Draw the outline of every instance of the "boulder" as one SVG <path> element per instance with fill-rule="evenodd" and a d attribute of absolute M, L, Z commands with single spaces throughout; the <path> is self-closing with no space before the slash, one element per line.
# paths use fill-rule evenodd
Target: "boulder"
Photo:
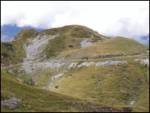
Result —
<path fill-rule="evenodd" d="M 21 100 L 16 98 L 17 97 L 14 97 L 4 100 L 1 101 L 1 106 L 6 107 L 8 107 L 10 109 L 15 109 L 21 105 Z"/>

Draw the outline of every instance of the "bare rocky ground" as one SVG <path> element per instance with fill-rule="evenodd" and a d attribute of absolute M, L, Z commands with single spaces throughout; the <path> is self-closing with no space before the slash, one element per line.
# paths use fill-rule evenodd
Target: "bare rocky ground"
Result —
<path fill-rule="evenodd" d="M 21 105 L 21 100 L 15 97 L 10 97 L 12 98 L 6 99 L 1 101 L 1 106 L 6 107 L 8 107 L 10 109 L 15 109 Z"/>
<path fill-rule="evenodd" d="M 40 56 L 40 54 L 41 54 L 43 50 L 46 46 L 48 43 L 48 41 L 53 39 L 58 36 L 56 35 L 52 35 L 54 36 L 38 36 L 32 40 L 30 40 L 28 46 L 27 44 L 23 47 L 25 47 L 26 57 L 23 62 L 22 65 L 23 71 L 24 69 L 26 73 L 32 73 L 32 65 L 36 64 L 37 61 L 35 60 L 38 60 Z"/>

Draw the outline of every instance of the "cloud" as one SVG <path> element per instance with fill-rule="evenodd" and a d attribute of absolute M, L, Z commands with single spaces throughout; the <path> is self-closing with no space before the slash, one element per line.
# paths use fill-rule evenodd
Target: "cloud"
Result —
<path fill-rule="evenodd" d="M 116 1 L 118 2 L 112 1 L 107 2 L 101 1 L 85 1 L 87 2 L 81 1 L 50 1 L 19 1 L 2 1 L 1 4 L 1 10 L 2 8 L 1 15 L 1 22 L 2 26 L 8 24 L 15 24 L 20 27 L 25 26 L 30 26 L 40 28 L 47 28 L 65 26 L 63 25 L 77 24 L 84 25 L 93 29 L 103 34 L 110 35 L 119 35 L 129 37 L 138 37 L 140 36 L 149 34 L 149 2 L 147 1 Z"/>

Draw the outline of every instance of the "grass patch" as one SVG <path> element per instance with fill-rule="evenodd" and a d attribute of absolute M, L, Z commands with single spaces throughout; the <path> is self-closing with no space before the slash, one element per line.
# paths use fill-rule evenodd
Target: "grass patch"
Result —
<path fill-rule="evenodd" d="M 5 75 L 2 75 L 2 80 L 1 84 L 2 88 L 1 90 L 2 94 L 2 99 L 6 99 L 11 97 L 15 97 L 21 99 L 21 103 L 22 102 L 20 107 L 15 109 L 10 109 L 6 107 L 2 107 L 1 112 L 5 112 L 14 111 L 12 112 L 23 111 L 21 112 L 25 111 L 30 112 L 28 111 L 37 112 L 51 112 L 49 111 L 53 112 L 56 111 L 54 112 L 71 111 L 84 111 L 78 106 L 73 104 L 74 102 L 78 102 L 81 103 L 80 100 L 69 97 L 55 93 L 39 89 L 27 85 L 21 84 L 23 83 L 18 83 L 18 82 L 14 77 L 14 79 L 10 76 L 12 75 L 7 75 L 3 73 Z"/>
<path fill-rule="evenodd" d="M 101 41 L 99 41 L 93 44 L 92 46 L 85 48 L 73 50 L 74 51 L 65 52 L 64 56 L 70 56 L 70 58 L 77 58 L 90 57 L 88 58 L 98 57 L 100 55 L 115 55 L 119 54 L 124 55 L 129 55 L 142 53 L 146 53 L 146 47 L 143 45 L 133 40 L 125 38 L 121 38 L 120 37 L 116 38 L 112 38 L 107 40 Z"/>
<path fill-rule="evenodd" d="M 129 61 L 129 64 L 113 66 L 101 67 L 95 67 L 83 68 L 76 70 L 74 70 L 66 75 L 65 77 L 59 80 L 55 83 L 59 88 L 53 90 L 62 94 L 71 95 L 75 97 L 105 105 L 111 106 L 119 108 L 124 107 L 132 107 L 134 111 L 138 111 L 138 107 L 140 109 L 141 105 L 143 107 L 144 111 L 148 111 L 148 104 L 146 100 L 149 100 L 148 94 L 147 89 L 148 88 L 147 67 L 131 61 Z M 130 101 L 135 101 L 134 105 L 129 105 L 133 102 Z M 141 95 L 145 95 L 146 99 Z M 144 89 L 145 93 L 142 93 Z"/>

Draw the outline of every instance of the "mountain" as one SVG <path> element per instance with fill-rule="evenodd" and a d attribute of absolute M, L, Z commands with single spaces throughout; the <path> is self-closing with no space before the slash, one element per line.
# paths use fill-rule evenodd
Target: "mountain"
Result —
<path fill-rule="evenodd" d="M 138 41 L 143 44 L 148 45 L 149 45 L 149 35 L 143 35 L 145 36 L 138 37 L 137 40 Z"/>
<path fill-rule="evenodd" d="M 83 50 L 84 51 L 91 52 L 97 52 L 92 54 L 107 54 L 118 53 L 116 54 L 127 53 L 127 54 L 134 53 L 143 52 L 145 51 L 145 47 L 141 44 L 138 43 L 133 40 L 121 37 L 122 38 L 117 37 L 111 39 L 107 41 L 103 41 L 109 39 L 110 37 L 105 36 L 98 33 L 84 26 L 75 25 L 71 25 L 69 26 L 65 26 L 60 28 L 56 28 L 45 30 L 41 32 L 39 32 L 34 29 L 27 29 L 23 30 L 17 34 L 16 39 L 9 43 L 8 44 L 12 46 L 12 48 L 16 48 L 12 51 L 17 53 L 17 55 L 14 59 L 15 63 L 22 61 L 23 59 L 26 55 L 24 47 L 30 43 L 35 43 L 39 41 L 47 42 L 48 43 L 44 45 L 47 46 L 43 48 L 42 53 L 48 58 L 59 56 L 61 54 L 65 54 L 65 56 L 72 54 L 73 51 L 75 55 L 78 51 L 84 54 Z M 5 46 L 3 50 L 3 46 L 4 44 L 6 45 L 7 43 L 6 41 L 6 43 L 2 43 L 2 47 L 1 45 L 2 51 L 2 57 L 5 50 Z M 86 48 L 82 47 L 83 45 L 86 46 L 91 45 L 92 43 L 92 47 Z M 38 49 L 43 45 L 39 45 L 39 47 L 34 47 L 33 46 L 34 50 Z M 130 44 L 128 47 L 127 43 Z M 87 49 L 92 49 L 90 50 L 85 50 Z M 4 61 L 6 64 L 5 60 L 1 60 Z M 53 38 L 52 40 L 50 39 Z M 37 45 L 32 45 L 35 46 Z M 97 49 L 96 51 L 94 50 Z"/>
<path fill-rule="evenodd" d="M 13 97 L 21 99 L 21 106 L 12 110 L 8 105 L 2 106 L 2 111 L 75 111 L 149 111 L 149 92 L 149 77 L 148 73 L 149 61 L 149 57 L 147 47 L 139 43 L 134 40 L 123 37 L 111 37 L 105 36 L 87 27 L 78 25 L 70 25 L 62 27 L 49 29 L 41 31 L 37 31 L 36 29 L 24 29 L 18 33 L 13 41 L 9 42 L 1 42 L 1 55 L 2 63 L 1 61 L 2 75 L 2 91 L 3 103 L 8 101 Z M 60 99 L 60 103 L 56 101 Z M 56 103 L 56 107 L 52 105 Z"/>
<path fill-rule="evenodd" d="M 18 33 L 23 29 L 30 29 L 33 27 L 29 26 L 19 27 L 16 25 L 3 25 L 1 28 L 1 41 L 4 42 L 9 42 L 13 40 L 14 40 L 15 37 L 17 33 Z M 42 29 L 37 28 L 36 30 L 38 31 L 42 31 Z"/>

